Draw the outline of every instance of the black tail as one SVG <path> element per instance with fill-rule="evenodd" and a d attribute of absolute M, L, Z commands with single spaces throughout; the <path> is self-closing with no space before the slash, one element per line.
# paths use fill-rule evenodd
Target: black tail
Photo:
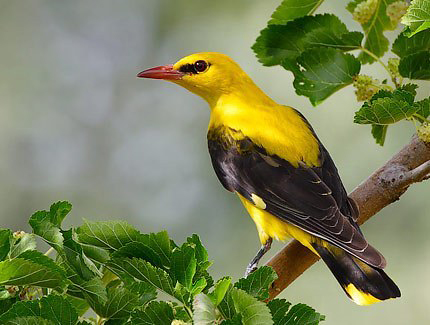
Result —
<path fill-rule="evenodd" d="M 331 245 L 324 247 L 314 244 L 312 245 L 332 272 L 350 299 L 359 305 L 368 305 L 383 300 L 400 297 L 400 291 L 396 284 L 389 278 L 383 270 L 369 265 L 339 248 Z"/>

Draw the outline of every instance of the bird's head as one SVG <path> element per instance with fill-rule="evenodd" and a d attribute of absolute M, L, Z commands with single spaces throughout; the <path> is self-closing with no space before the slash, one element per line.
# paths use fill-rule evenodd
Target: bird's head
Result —
<path fill-rule="evenodd" d="M 143 78 L 161 79 L 173 82 L 204 98 L 212 105 L 223 95 L 231 93 L 249 85 L 253 85 L 252 81 L 240 67 L 239 65 L 226 55 L 220 53 L 210 52 L 203 52 L 190 55 L 183 58 L 172 65 L 159 66 L 140 72 L 137 76 Z"/>

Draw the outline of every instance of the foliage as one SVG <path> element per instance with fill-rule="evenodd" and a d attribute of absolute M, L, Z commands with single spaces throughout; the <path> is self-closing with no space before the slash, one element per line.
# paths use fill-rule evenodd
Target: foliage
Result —
<path fill-rule="evenodd" d="M 404 120 L 412 121 L 417 128 L 419 136 L 424 140 L 428 139 L 425 131 L 429 123 L 423 107 L 430 99 L 415 100 L 417 84 L 407 83 L 406 78 L 413 80 L 430 80 L 430 2 L 426 0 L 413 0 L 410 5 L 406 0 L 352 0 L 345 6 L 355 20 L 360 23 L 363 31 L 350 31 L 344 23 L 334 14 L 314 14 L 323 1 L 319 0 L 284 0 L 272 15 L 267 27 L 263 29 L 252 47 L 259 61 L 266 66 L 279 65 L 294 74 L 293 85 L 297 94 L 308 97 L 312 105 L 316 106 L 339 90 L 350 85 L 354 86 L 357 101 L 365 101 L 355 114 L 354 123 L 372 125 L 372 134 L 378 144 L 384 145 L 388 125 Z M 387 72 L 387 79 L 381 81 L 371 76 L 359 74 L 363 64 L 381 64 Z M 390 42 L 384 33 L 396 30 L 400 22 L 407 26 L 399 34 L 391 47 L 390 57 L 385 63 L 382 58 L 390 48 Z M 421 128 L 417 122 L 424 124 Z"/>
<path fill-rule="evenodd" d="M 215 283 L 207 270 L 211 264 L 206 250 L 197 235 L 193 235 L 179 246 L 164 231 L 147 234 L 142 233 L 124 221 L 84 222 L 80 227 L 63 230 L 61 223 L 72 208 L 69 202 L 57 202 L 47 211 L 38 211 L 32 215 L 29 222 L 33 229 L 32 235 L 21 231 L 13 233 L 8 229 L 0 229 L 0 324 L 47 324 L 51 325 L 102 324 L 110 325 L 131 324 L 159 325 L 182 324 L 318 324 L 325 317 L 303 303 L 293 306 L 284 300 L 276 299 L 266 304 L 269 287 L 276 278 L 276 273 L 269 267 L 261 267 L 247 277 L 233 284 L 230 277 L 223 277 Z M 45 255 L 37 250 L 35 236 L 41 237 L 51 248 Z M 48 256 L 55 251 L 55 260 Z M 169 299 L 162 302 L 156 298 Z"/>

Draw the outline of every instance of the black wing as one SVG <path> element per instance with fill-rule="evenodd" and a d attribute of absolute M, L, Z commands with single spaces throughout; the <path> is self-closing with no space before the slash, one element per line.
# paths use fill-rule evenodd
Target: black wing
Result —
<path fill-rule="evenodd" d="M 374 267 L 383 268 L 386 264 L 384 257 L 375 249 L 367 243 L 355 221 L 358 212 L 354 203 L 349 200 L 333 162 L 325 148 L 321 144 L 321 167 L 308 167 L 303 163 L 296 167 L 292 166 L 289 162 L 276 156 L 268 155 L 264 149 L 256 145 L 249 138 L 239 141 L 228 140 L 218 136 L 208 135 L 208 144 L 213 166 L 218 177 L 226 189 L 240 194 L 252 202 L 252 193 L 258 196 L 266 203 L 266 211 L 294 225 L 343 249 Z"/>

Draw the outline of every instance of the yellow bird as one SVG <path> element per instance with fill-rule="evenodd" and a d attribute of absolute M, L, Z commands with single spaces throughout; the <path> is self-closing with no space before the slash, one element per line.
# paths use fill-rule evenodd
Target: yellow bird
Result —
<path fill-rule="evenodd" d="M 209 150 L 214 169 L 220 181 L 227 190 L 236 193 L 256 224 L 262 247 L 247 268 L 247 274 L 256 269 L 259 260 L 270 248 L 273 238 L 282 241 L 293 237 L 323 259 L 348 296 L 358 305 L 366 305 L 383 300 L 400 296 L 400 290 L 382 269 L 387 265 L 384 257 L 366 241 L 357 223 L 358 211 L 354 202 L 348 197 L 333 161 L 328 152 L 317 137 L 313 129 L 301 113 L 291 107 L 280 105 L 267 96 L 233 60 L 224 54 L 207 52 L 193 54 L 183 58 L 174 64 L 152 68 L 139 73 L 137 77 L 161 79 L 173 82 L 200 96 L 208 102 L 211 111 L 207 137 Z"/>

